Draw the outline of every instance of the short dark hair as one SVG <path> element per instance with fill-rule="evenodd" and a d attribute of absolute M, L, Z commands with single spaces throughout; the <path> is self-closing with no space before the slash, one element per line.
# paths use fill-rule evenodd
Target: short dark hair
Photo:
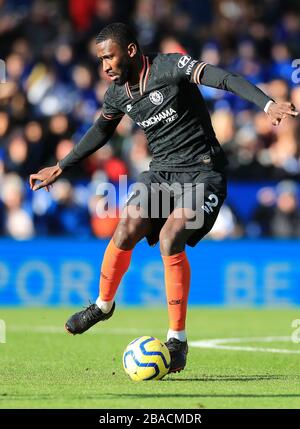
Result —
<path fill-rule="evenodd" d="M 134 34 L 128 26 L 123 23 L 112 23 L 103 28 L 96 38 L 96 44 L 100 43 L 106 40 L 111 39 L 117 43 L 122 47 L 127 48 L 130 43 L 136 44 L 137 48 L 140 49 L 138 42 Z"/>

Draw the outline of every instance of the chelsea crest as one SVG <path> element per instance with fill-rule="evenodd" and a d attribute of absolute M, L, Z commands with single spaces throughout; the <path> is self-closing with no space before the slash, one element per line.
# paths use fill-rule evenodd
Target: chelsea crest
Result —
<path fill-rule="evenodd" d="M 159 105 L 162 104 L 163 100 L 163 96 L 161 92 L 156 90 L 157 91 L 153 91 L 149 94 L 149 98 L 151 102 L 155 105 Z"/>

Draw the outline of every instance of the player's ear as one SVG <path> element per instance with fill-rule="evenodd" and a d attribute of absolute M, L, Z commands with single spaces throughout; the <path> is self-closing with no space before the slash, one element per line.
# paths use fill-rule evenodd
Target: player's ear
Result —
<path fill-rule="evenodd" d="M 137 52 L 137 47 L 135 43 L 130 43 L 128 46 L 128 54 L 131 58 L 135 56 Z"/>

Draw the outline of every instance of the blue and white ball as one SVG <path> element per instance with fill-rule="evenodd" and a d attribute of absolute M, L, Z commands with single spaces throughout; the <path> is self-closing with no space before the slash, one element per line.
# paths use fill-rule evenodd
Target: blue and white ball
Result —
<path fill-rule="evenodd" d="M 145 336 L 137 338 L 130 343 L 125 350 L 123 356 L 123 366 L 125 371 L 133 381 L 160 380 L 168 373 L 170 366 L 170 354 L 168 349 L 165 344 L 155 337 Z"/>

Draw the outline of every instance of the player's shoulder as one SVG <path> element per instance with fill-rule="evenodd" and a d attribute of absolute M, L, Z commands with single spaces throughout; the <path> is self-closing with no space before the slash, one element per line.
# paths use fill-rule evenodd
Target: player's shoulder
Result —
<path fill-rule="evenodd" d="M 159 53 L 153 60 L 154 69 L 154 73 L 156 77 L 156 79 L 161 80 L 168 81 L 170 78 L 173 83 L 174 79 L 177 80 L 182 78 L 182 76 L 185 76 L 186 70 L 192 59 L 190 55 L 179 53 L 171 53 L 165 54 Z M 193 64 L 198 61 L 194 61 Z"/>
<path fill-rule="evenodd" d="M 182 54 L 178 53 L 169 53 L 165 54 L 161 53 L 157 53 L 153 59 L 152 60 L 153 64 L 160 66 L 168 66 L 176 64 L 182 57 L 185 57 Z"/>

